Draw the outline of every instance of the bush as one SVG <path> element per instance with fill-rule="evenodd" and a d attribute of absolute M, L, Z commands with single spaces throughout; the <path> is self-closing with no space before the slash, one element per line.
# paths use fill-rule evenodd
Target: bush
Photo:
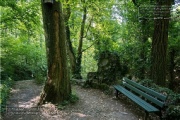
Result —
<path fill-rule="evenodd" d="M 2 53 L 1 55 L 0 55 L 2 63 L 1 66 L 1 76 L 4 80 L 8 78 L 9 77 L 13 79 L 14 81 L 17 80 L 24 80 L 33 79 L 33 75 L 37 73 L 38 72 L 45 73 L 46 75 L 47 65 L 47 61 L 46 57 L 45 46 L 39 46 L 35 41 L 31 43 L 25 44 L 27 39 L 23 37 L 21 38 L 14 38 L 13 36 L 9 36 L 9 37 L 3 39 L 6 39 L 2 41 L 1 49 Z"/>
<path fill-rule="evenodd" d="M 14 83 L 12 79 L 10 78 L 6 80 L 1 80 L 0 89 L 1 96 L 0 97 L 0 101 L 1 113 L 4 112 L 6 105 L 7 99 L 9 96 L 10 91 L 13 84 Z"/>
<path fill-rule="evenodd" d="M 177 105 L 170 105 L 167 110 L 167 116 L 168 120 L 179 120 L 180 118 L 180 105 L 176 106 Z"/>
<path fill-rule="evenodd" d="M 45 81 L 45 77 L 41 74 L 36 74 L 35 77 L 35 83 L 39 85 L 42 85 Z"/>

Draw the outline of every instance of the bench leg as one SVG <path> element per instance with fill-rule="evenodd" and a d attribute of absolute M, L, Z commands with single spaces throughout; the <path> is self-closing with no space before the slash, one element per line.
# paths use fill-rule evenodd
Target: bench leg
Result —
<path fill-rule="evenodd" d="M 118 90 L 116 90 L 116 98 L 118 98 Z"/>
<path fill-rule="evenodd" d="M 159 114 L 160 120 L 164 119 L 162 117 L 162 112 L 160 110 Z"/>
<path fill-rule="evenodd" d="M 148 112 L 144 112 L 146 113 L 145 118 L 145 120 L 148 120 L 149 113 Z"/>

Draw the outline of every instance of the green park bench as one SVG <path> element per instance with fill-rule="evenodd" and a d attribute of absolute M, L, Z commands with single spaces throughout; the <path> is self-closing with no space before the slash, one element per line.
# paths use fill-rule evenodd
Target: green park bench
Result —
<path fill-rule="evenodd" d="M 114 87 L 116 91 L 116 97 L 118 97 L 119 93 L 119 92 L 125 95 L 126 96 L 145 110 L 146 116 L 145 115 L 145 120 L 147 120 L 149 113 L 154 113 L 158 115 L 159 115 L 160 119 L 162 119 L 162 110 L 165 106 L 165 103 L 167 96 L 164 95 L 153 90 L 149 88 L 139 84 L 134 81 L 130 80 L 127 78 L 123 78 L 123 84 L 121 85 L 114 85 Z"/>

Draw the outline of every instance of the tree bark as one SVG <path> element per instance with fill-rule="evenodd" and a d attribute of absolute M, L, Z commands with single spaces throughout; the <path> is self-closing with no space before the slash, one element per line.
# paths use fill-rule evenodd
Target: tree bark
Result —
<path fill-rule="evenodd" d="M 87 9 L 85 5 L 85 0 L 82 0 L 83 4 L 83 17 L 81 25 L 80 35 L 79 40 L 78 52 L 76 62 L 76 67 L 75 76 L 76 74 L 75 78 L 80 79 L 82 79 L 81 73 L 81 69 L 82 55 L 82 48 L 83 44 L 84 32 L 85 24 L 87 13 Z"/>
<path fill-rule="evenodd" d="M 66 38 L 65 28 L 62 11 L 61 3 L 54 0 L 53 4 L 49 3 L 45 3 L 43 2 L 44 0 L 41 1 L 42 7 L 43 20 L 45 33 L 46 46 L 47 58 L 48 68 L 47 79 L 40 99 L 39 104 L 42 104 L 46 102 L 56 103 L 60 103 L 65 100 L 69 99 L 71 92 L 71 88 L 69 79 L 69 75 L 67 67 Z"/>
<path fill-rule="evenodd" d="M 151 77 L 152 81 L 153 79 L 155 83 L 162 86 L 165 86 L 166 76 L 166 60 L 167 54 L 168 36 L 168 28 L 169 24 L 170 10 L 172 0 L 168 0 L 164 1 L 157 0 L 157 5 L 155 11 L 154 30 L 152 42 L 152 50 L 151 48 L 152 58 Z M 162 10 L 163 8 L 164 12 L 160 10 Z"/>
<path fill-rule="evenodd" d="M 71 11 L 70 6 L 68 2 L 70 1 L 68 0 L 66 0 L 66 2 L 67 6 L 66 6 L 64 11 L 66 12 L 64 12 L 65 18 L 65 24 L 66 32 L 67 40 L 68 50 L 68 54 L 70 59 L 70 63 L 72 75 L 73 77 L 75 75 L 76 65 L 76 58 L 75 54 L 73 50 L 71 39 L 71 33 L 69 25 L 69 20 L 71 13 Z"/>

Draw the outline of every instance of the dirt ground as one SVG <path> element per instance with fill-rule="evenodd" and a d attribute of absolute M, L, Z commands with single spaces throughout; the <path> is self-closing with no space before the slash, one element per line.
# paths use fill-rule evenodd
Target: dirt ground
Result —
<path fill-rule="evenodd" d="M 117 100 L 114 96 L 106 95 L 101 91 L 96 89 L 89 89 L 91 88 L 86 89 L 76 85 L 72 86 L 72 90 L 76 93 L 79 98 L 79 101 L 75 104 L 71 104 L 65 107 L 65 109 L 61 110 L 57 109 L 55 105 L 48 103 L 40 107 L 36 107 L 37 101 L 38 103 L 40 93 L 43 87 L 41 86 L 36 85 L 33 81 L 34 80 L 26 80 L 24 81 L 17 81 L 14 86 L 14 87 L 11 92 L 11 94 L 9 100 L 7 104 L 6 111 L 4 115 L 4 120 L 142 120 L 144 113 L 143 111 L 138 109 L 138 106 L 134 105 L 130 102 L 124 97 Z"/>

